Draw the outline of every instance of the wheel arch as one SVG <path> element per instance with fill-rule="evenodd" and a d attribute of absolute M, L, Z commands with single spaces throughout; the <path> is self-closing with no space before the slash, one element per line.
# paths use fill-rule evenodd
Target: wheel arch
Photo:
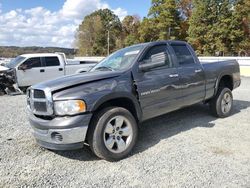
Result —
<path fill-rule="evenodd" d="M 99 111 L 105 108 L 112 106 L 122 107 L 130 111 L 135 118 L 137 122 L 140 122 L 142 117 L 142 112 L 138 101 L 136 97 L 129 93 L 125 92 L 126 93 L 120 92 L 118 93 L 113 93 L 105 96 L 98 100 L 93 106 L 91 110 L 94 114 Z"/>
<path fill-rule="evenodd" d="M 223 86 L 228 88 L 232 91 L 234 87 L 233 78 L 234 77 L 230 74 L 224 74 L 222 75 L 217 79 L 216 84 L 216 90 L 215 94 L 216 94 L 219 88 Z"/>

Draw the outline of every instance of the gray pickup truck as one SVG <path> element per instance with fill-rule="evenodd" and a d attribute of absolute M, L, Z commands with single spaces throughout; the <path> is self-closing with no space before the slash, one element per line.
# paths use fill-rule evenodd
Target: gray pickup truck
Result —
<path fill-rule="evenodd" d="M 175 110 L 201 102 L 205 103 L 209 103 L 212 114 L 218 117 L 225 117 L 229 116 L 232 109 L 233 101 L 232 90 L 238 87 L 241 83 L 238 63 L 234 60 L 224 61 L 225 62 L 200 63 L 191 46 L 185 42 L 179 41 L 160 41 L 135 45 L 120 50 L 112 54 L 98 64 L 88 72 L 64 77 L 55 80 L 49 81 L 30 87 L 27 92 L 27 100 L 29 112 L 29 119 L 33 132 L 38 144 L 43 147 L 55 150 L 68 150 L 82 148 L 84 144 L 88 144 L 96 155 L 101 158 L 112 161 L 121 159 L 129 155 L 136 142 L 138 131 L 138 126 L 141 122 L 154 117 L 162 115 Z"/>

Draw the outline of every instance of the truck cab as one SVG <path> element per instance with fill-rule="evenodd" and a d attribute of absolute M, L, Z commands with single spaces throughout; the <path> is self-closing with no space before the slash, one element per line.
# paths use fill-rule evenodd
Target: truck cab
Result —
<path fill-rule="evenodd" d="M 33 85 L 37 83 L 45 81 L 54 79 L 59 77 L 64 76 L 64 68 L 65 60 L 62 55 L 58 54 L 26 54 L 18 57 L 23 60 L 21 62 L 18 66 L 16 70 L 16 74 L 18 85 L 21 87 Z"/>

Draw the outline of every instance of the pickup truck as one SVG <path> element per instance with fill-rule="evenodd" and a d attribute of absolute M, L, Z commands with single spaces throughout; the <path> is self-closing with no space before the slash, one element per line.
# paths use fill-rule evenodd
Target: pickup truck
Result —
<path fill-rule="evenodd" d="M 85 72 L 87 71 L 99 62 L 92 58 L 90 60 L 86 59 L 85 61 L 78 61 L 74 60 L 66 61 L 65 54 L 61 53 L 38 53 L 36 54 L 27 54 L 21 55 L 17 57 L 5 65 L 9 69 L 5 71 L 8 75 L 12 74 L 12 78 L 16 83 L 19 88 L 24 90 L 28 87 L 37 83 L 57 78 L 66 75 Z"/>
<path fill-rule="evenodd" d="M 241 83 L 238 63 L 234 60 L 222 62 L 205 63 L 201 64 L 195 54 L 191 46 L 185 42 L 179 41 L 158 41 L 131 46 L 120 50 L 107 57 L 88 72 L 83 74 L 73 75 L 35 85 L 29 88 L 27 94 L 27 104 L 29 111 L 29 119 L 35 139 L 40 146 L 54 150 L 68 150 L 82 148 L 84 144 L 88 144 L 94 153 L 99 157 L 110 161 L 119 160 L 129 155 L 136 142 L 138 134 L 138 127 L 140 123 L 151 118 L 162 115 L 175 110 L 201 102 L 205 103 L 209 103 L 211 111 L 215 116 L 223 118 L 229 116 L 232 109 L 233 101 L 232 90 L 238 87 Z"/>

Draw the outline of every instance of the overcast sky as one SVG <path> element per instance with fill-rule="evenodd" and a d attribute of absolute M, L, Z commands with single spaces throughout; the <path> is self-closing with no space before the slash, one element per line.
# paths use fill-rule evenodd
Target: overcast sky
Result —
<path fill-rule="evenodd" d="M 0 46 L 50 46 L 69 47 L 73 47 L 74 36 L 76 29 L 86 15 L 100 8 L 109 8 L 122 19 L 127 15 L 131 15 L 136 14 L 142 17 L 146 16 L 149 8 L 151 0 L 142 0 L 138 1 L 132 0 L 105 0 L 107 1 L 99 0 L 0 0 Z"/>

